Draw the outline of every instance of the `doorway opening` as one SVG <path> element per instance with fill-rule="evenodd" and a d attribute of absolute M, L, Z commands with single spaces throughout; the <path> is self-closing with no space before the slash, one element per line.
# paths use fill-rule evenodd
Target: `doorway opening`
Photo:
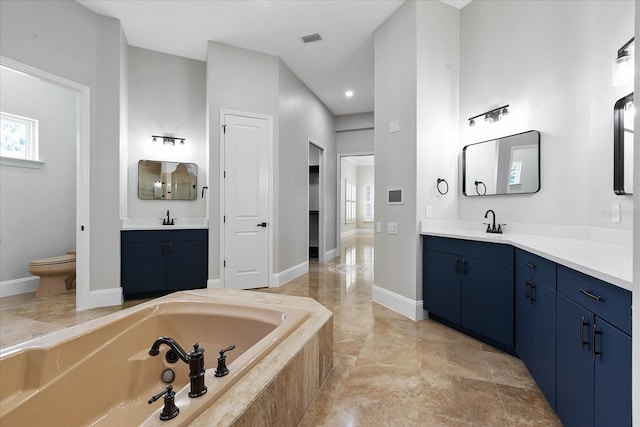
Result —
<path fill-rule="evenodd" d="M 344 271 L 346 275 L 345 282 L 347 289 L 356 281 L 356 274 L 363 273 L 370 274 L 373 281 L 374 246 L 375 204 L 374 196 L 375 192 L 375 158 L 373 153 L 363 153 L 361 154 L 345 154 L 339 155 L 337 200 L 338 210 L 337 245 L 341 263 L 338 267 Z"/>
<path fill-rule="evenodd" d="M 308 167 L 309 171 L 308 182 L 308 235 L 309 259 L 315 259 L 320 262 L 324 261 L 325 250 L 324 246 L 325 242 L 324 235 L 324 213 L 323 209 L 324 201 L 324 149 L 309 140 Z"/>
<path fill-rule="evenodd" d="M 34 203 L 45 203 L 48 217 L 44 223 L 49 228 L 43 233 L 35 232 L 31 243 L 27 242 L 26 249 L 36 249 L 63 240 L 61 247 L 50 247 L 50 254 L 32 254 L 16 249 L 30 259 L 62 255 L 65 251 L 76 249 L 76 310 L 89 309 L 90 243 L 90 205 L 89 170 L 90 134 L 89 123 L 90 89 L 86 86 L 5 57 L 0 57 L 0 63 L 3 72 L 11 73 L 22 80 L 23 107 L 37 107 L 41 109 L 40 130 L 41 152 L 47 139 L 49 154 L 42 154 L 40 169 L 47 178 L 37 183 L 38 172 L 22 174 L 22 185 L 15 187 L 22 190 L 8 207 L 20 213 L 20 221 L 35 226 L 43 223 L 42 218 L 29 220 L 24 215 L 31 212 L 41 213 L 45 207 L 38 208 Z M 59 229 L 66 226 L 65 238 L 51 237 L 51 222 Z M 61 175 L 67 184 L 55 184 L 55 189 L 47 190 L 46 186 L 53 183 L 53 174 Z M 23 194 L 29 178 L 35 191 L 41 191 L 41 196 Z M 34 102 L 34 90 L 42 93 L 44 102 Z M 68 129 L 69 136 L 52 137 L 62 129 Z M 64 217 L 59 221 L 51 217 L 58 211 Z M 31 289 L 12 289 L 13 294 L 27 292 Z M 61 192 L 64 187 L 71 187 L 71 192 L 63 196 Z M 69 147 L 57 149 L 65 140 L 70 141 Z M 29 265 L 26 258 L 19 262 L 24 269 Z M 3 212 L 3 225 L 15 228 L 15 224 L 5 224 L 6 217 Z M 6 280 L 12 285 L 21 282 L 20 278 L 13 278 L 19 280 Z M 3 174 L 14 172 L 16 168 L 3 169 Z M 22 207 L 17 207 L 15 201 L 27 203 Z M 63 99 L 68 108 L 61 112 Z M 49 123 L 47 131 L 44 125 L 45 116 Z M 5 250 L 4 253 L 16 253 L 16 250 Z M 18 243 L 25 244 L 23 235 Z M 3 95 L 3 110 L 7 98 Z M 48 202 L 43 198 L 50 196 L 52 201 Z M 48 239 L 42 240 L 43 235 L 48 235 Z M 53 204 L 61 206 L 52 209 Z M 72 162 L 65 166 L 64 161 Z M 69 156 L 70 151 L 76 155 Z"/>
<path fill-rule="evenodd" d="M 372 236 L 375 222 L 374 198 L 375 192 L 374 184 L 375 168 L 375 158 L 373 154 L 359 154 L 357 155 L 341 155 L 338 170 L 338 181 L 339 185 L 338 196 L 339 215 L 338 220 L 338 242 L 348 238 L 364 235 Z"/>

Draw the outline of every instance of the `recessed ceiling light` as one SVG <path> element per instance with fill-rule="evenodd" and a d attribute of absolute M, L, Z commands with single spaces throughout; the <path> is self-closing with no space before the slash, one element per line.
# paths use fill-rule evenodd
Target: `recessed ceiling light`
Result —
<path fill-rule="evenodd" d="M 354 92 L 350 90 L 348 90 L 345 92 L 345 96 L 350 98 L 351 97 L 354 95 Z"/>

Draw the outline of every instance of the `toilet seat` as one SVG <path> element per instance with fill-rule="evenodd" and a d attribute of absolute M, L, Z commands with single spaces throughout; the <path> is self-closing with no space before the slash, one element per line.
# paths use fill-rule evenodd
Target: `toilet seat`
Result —
<path fill-rule="evenodd" d="M 53 265 L 64 264 L 76 261 L 76 255 L 66 254 L 64 255 L 47 258 L 32 260 L 30 264 L 32 266 L 48 266 Z"/>

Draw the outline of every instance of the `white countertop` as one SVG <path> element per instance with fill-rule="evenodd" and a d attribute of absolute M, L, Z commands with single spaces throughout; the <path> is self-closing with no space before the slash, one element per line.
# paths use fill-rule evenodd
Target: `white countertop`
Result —
<path fill-rule="evenodd" d="M 121 230 L 167 230 L 190 229 L 208 229 L 208 218 L 188 217 L 183 218 L 174 218 L 174 225 L 162 225 L 163 218 L 127 218 L 121 219 Z"/>
<path fill-rule="evenodd" d="M 555 262 L 630 291 L 634 290 L 632 275 L 632 246 L 618 244 L 620 239 L 616 238 L 610 239 L 617 244 L 607 242 L 600 239 L 578 238 L 572 237 L 529 234 L 518 232 L 511 233 L 506 229 L 503 234 L 492 234 L 484 232 L 482 223 L 478 222 L 477 230 L 470 230 L 467 224 L 455 224 L 455 222 L 423 221 L 420 234 L 486 242 L 508 244 Z"/>

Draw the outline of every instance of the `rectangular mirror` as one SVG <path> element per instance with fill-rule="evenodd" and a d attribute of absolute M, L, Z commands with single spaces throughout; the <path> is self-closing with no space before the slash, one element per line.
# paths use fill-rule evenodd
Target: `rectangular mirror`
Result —
<path fill-rule="evenodd" d="M 161 161 L 143 160 L 138 161 L 138 198 L 145 200 L 196 200 L 197 196 L 197 165 L 193 163 L 182 163 Z"/>
<path fill-rule="evenodd" d="M 540 133 L 534 130 L 501 138 L 468 145 L 463 148 L 463 193 L 467 196 L 478 196 L 535 193 L 540 190 Z"/>
<path fill-rule="evenodd" d="M 614 192 L 619 195 L 629 194 L 633 194 L 633 161 L 634 153 L 633 149 L 634 141 L 634 118 L 635 112 L 633 92 L 617 101 L 614 106 Z"/>

